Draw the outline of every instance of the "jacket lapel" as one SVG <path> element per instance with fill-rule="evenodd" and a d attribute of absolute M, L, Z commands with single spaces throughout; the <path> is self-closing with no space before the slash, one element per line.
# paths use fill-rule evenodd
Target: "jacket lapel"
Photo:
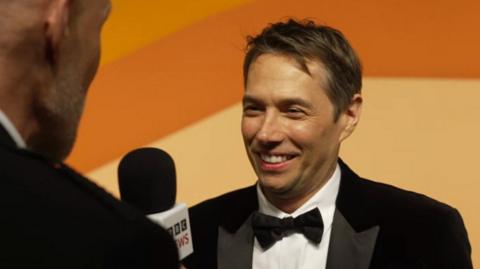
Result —
<path fill-rule="evenodd" d="M 8 133 L 1 123 L 0 124 L 0 144 L 3 145 L 7 146 L 11 148 L 17 148 L 15 141 L 13 139 Z"/>
<path fill-rule="evenodd" d="M 327 269 L 368 269 L 370 265 L 375 248 L 377 238 L 380 228 L 373 217 L 369 216 L 367 201 L 359 178 L 343 161 L 339 160 L 342 173 L 340 188 L 336 203 L 336 211 L 334 217 L 327 260 Z M 221 217 L 222 221 L 218 229 L 217 261 L 218 269 L 250 269 L 252 265 L 252 260 L 254 236 L 251 226 L 251 214 L 258 209 L 256 190 L 255 185 L 243 190 L 237 199 L 231 199 L 236 203 L 223 205 Z"/>
<path fill-rule="evenodd" d="M 363 181 L 339 158 L 339 163 L 342 173 L 340 187 L 336 203 L 336 209 L 332 226 L 332 230 L 327 261 L 327 269 L 366 269 L 370 266 L 374 252 L 378 235 L 380 228 L 376 219 L 371 213 L 371 208 L 369 205 L 369 196 Z"/>
<path fill-rule="evenodd" d="M 357 232 L 353 229 L 340 212 L 336 210 L 334 217 L 327 260 L 327 269 L 365 269 L 369 268 L 370 263 L 379 229 L 379 226 L 375 226 L 362 232 Z"/>
<path fill-rule="evenodd" d="M 257 197 L 256 186 L 254 185 L 237 192 L 232 193 L 230 199 L 226 199 L 221 203 L 222 207 L 220 211 L 221 220 L 218 228 L 217 251 L 217 263 L 218 269 L 250 269 L 252 266 L 252 260 L 254 240 L 254 234 L 251 225 L 251 214 L 258 209 L 258 201 Z"/>
<path fill-rule="evenodd" d="M 231 233 L 222 227 L 219 227 L 218 236 L 218 255 L 217 257 L 218 269 L 247 269 L 252 267 L 252 261 L 254 238 L 253 230 L 251 226 L 251 215 L 235 233 Z"/>

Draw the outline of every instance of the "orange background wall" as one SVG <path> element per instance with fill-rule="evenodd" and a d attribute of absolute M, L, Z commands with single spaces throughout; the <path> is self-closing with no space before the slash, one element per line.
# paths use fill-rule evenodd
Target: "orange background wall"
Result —
<path fill-rule="evenodd" d="M 147 145 L 161 146 L 173 154 L 178 170 L 179 198 L 192 205 L 204 199 L 254 182 L 255 178 L 244 155 L 239 132 L 239 101 L 242 95 L 241 70 L 245 35 L 257 33 L 268 23 L 289 17 L 310 18 L 342 30 L 360 54 L 365 68 L 365 111 L 359 128 L 354 136 L 345 143 L 341 156 L 362 175 L 424 193 L 457 207 L 465 219 L 472 245 L 474 262 L 480 266 L 477 250 L 480 245 L 480 200 L 476 197 L 480 187 L 476 167 L 480 145 L 479 107 L 480 93 L 480 20 L 477 15 L 480 8 L 480 2 L 467 0 L 451 1 L 436 0 L 412 1 L 339 0 L 255 1 L 187 0 L 183 1 L 113 0 L 113 13 L 104 30 L 102 66 L 90 92 L 76 147 L 68 162 L 79 170 L 87 173 L 96 181 L 114 194 L 118 194 L 115 170 L 118 159 L 131 149 Z"/>

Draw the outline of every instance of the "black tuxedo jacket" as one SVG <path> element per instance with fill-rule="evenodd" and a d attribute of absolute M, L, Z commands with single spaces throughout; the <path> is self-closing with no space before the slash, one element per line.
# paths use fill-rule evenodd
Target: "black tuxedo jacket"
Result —
<path fill-rule="evenodd" d="M 471 257 L 471 250 L 464 224 L 457 210 L 423 195 L 406 191 L 387 185 L 360 178 L 340 160 L 340 165 L 342 174 L 339 193 L 337 198 L 327 261 L 327 269 L 382 269 L 395 268 L 468 269 L 472 268 Z M 190 213 L 194 253 L 184 261 L 188 269 L 215 269 L 248 269 L 252 267 L 252 258 L 254 237 L 250 222 L 251 213 L 258 210 L 257 195 L 255 185 L 247 188 L 235 191 L 201 203 L 191 208 Z"/>
<path fill-rule="evenodd" d="M 135 210 L 117 200 L 98 187 L 63 164 L 52 162 L 34 153 L 19 149 L 0 124 L 0 268 L 60 268 L 64 269 L 81 268 L 178 268 L 178 256 L 176 248 L 169 234 Z"/>

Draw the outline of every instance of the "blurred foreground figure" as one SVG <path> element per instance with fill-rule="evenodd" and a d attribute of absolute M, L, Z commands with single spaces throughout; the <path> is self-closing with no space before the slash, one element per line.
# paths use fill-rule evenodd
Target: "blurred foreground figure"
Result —
<path fill-rule="evenodd" d="M 194 253 L 185 263 L 189 269 L 204 268 L 239 269 L 243 268 L 264 269 L 381 269 L 392 268 L 472 269 L 470 246 L 462 219 L 456 209 L 422 195 L 361 178 L 350 169 L 338 156 L 341 143 L 351 135 L 359 121 L 363 99 L 361 94 L 362 76 L 360 60 L 341 32 L 329 27 L 315 25 L 312 21 L 302 22 L 291 20 L 271 25 L 258 36 L 249 38 L 247 52 L 244 63 L 244 78 L 245 86 L 241 129 L 247 154 L 258 178 L 255 185 L 204 202 L 190 209 Z"/>
<path fill-rule="evenodd" d="M 0 0 L 0 247 L 0 268 L 178 268 L 177 250 L 169 234 L 148 220 L 140 213 L 123 204 L 89 181 L 62 163 L 72 149 L 83 108 L 87 90 L 97 70 L 99 59 L 101 29 L 110 11 L 110 2 L 106 0 Z"/>

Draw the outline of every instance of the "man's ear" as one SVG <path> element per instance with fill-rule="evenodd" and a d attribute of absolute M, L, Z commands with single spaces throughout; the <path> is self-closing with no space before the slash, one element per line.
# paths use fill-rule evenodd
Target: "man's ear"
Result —
<path fill-rule="evenodd" d="M 45 30 L 47 46 L 47 56 L 52 62 L 56 62 L 56 58 L 60 44 L 64 37 L 68 35 L 68 28 L 70 7 L 69 7 L 71 0 L 50 0 L 48 8 L 45 17 Z"/>
<path fill-rule="evenodd" d="M 342 113 L 341 117 L 343 117 L 345 122 L 345 126 L 342 132 L 340 137 L 340 141 L 342 141 L 352 134 L 356 127 L 359 121 L 361 113 L 363 101 L 361 94 L 357 93 L 352 98 L 350 104 L 346 110 Z"/>

